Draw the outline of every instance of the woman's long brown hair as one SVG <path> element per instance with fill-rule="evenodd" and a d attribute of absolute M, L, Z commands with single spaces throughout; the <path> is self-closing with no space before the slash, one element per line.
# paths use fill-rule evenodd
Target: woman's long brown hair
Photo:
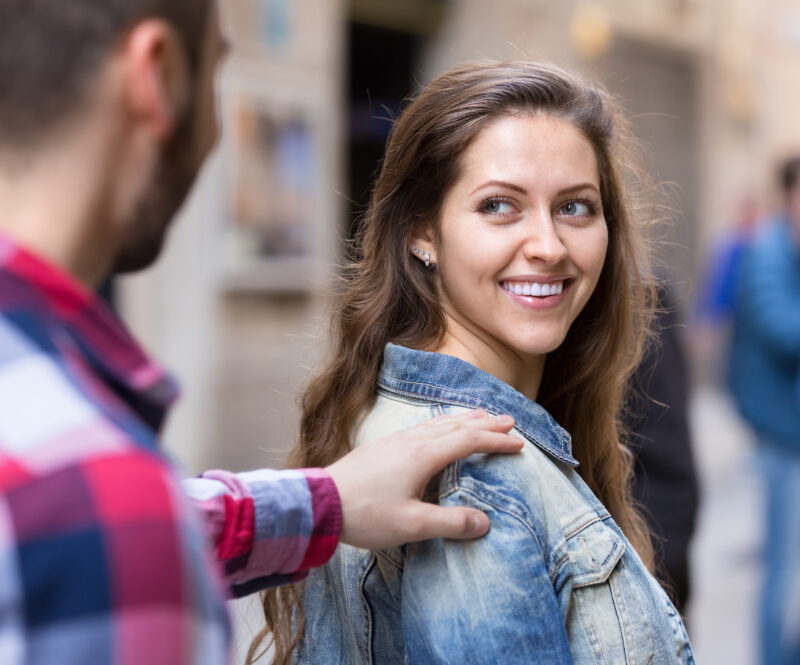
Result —
<path fill-rule="evenodd" d="M 597 160 L 603 209 L 608 226 L 609 243 L 605 263 L 596 289 L 560 347 L 549 355 L 537 399 L 572 436 L 580 475 L 595 492 L 648 565 L 653 561 L 650 538 L 630 499 L 631 456 L 624 442 L 620 418 L 629 378 L 641 357 L 651 314 L 653 291 L 643 224 L 653 217 L 639 203 L 644 181 L 628 125 L 607 93 L 557 68 L 527 61 L 466 64 L 435 78 L 401 114 L 391 131 L 383 163 L 355 246 L 356 258 L 344 270 L 340 296 L 332 318 L 330 354 L 301 396 L 302 416 L 299 441 L 290 455 L 289 467 L 327 466 L 351 450 L 351 433 L 359 415 L 373 401 L 384 347 L 388 341 L 418 349 L 434 349 L 445 333 L 446 322 L 437 294 L 435 273 L 410 256 L 409 239 L 415 224 L 437 221 L 444 196 L 459 175 L 461 157 L 480 131 L 498 118 L 516 114 L 548 115 L 566 119 L 580 129 L 593 146 Z M 265 592 L 263 599 L 266 626 L 251 646 L 247 662 L 253 662 L 271 634 L 274 647 L 273 664 L 286 665 L 303 632 L 302 587 L 287 587 Z"/>

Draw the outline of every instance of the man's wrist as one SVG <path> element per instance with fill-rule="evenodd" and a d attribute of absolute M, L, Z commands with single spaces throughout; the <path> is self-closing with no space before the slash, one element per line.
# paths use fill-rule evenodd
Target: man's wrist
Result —
<path fill-rule="evenodd" d="M 313 525 L 306 554 L 301 565 L 301 570 L 317 567 L 325 564 L 333 554 L 339 542 L 343 526 L 343 513 L 341 499 L 337 486 L 330 474 L 325 469 L 317 468 L 299 470 L 305 475 L 310 494 Z"/>

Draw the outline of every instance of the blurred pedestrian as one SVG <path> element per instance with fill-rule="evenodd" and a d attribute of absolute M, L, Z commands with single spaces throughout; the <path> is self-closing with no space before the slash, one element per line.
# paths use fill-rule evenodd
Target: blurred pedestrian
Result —
<path fill-rule="evenodd" d="M 730 228 L 716 239 L 709 253 L 708 270 L 701 284 L 700 293 L 695 306 L 695 316 L 715 325 L 722 325 L 732 318 L 735 305 L 736 291 L 736 281 L 740 268 L 741 262 L 759 223 L 759 210 L 754 198 L 746 197 L 740 202 L 738 215 Z"/>
<path fill-rule="evenodd" d="M 3 665 L 222 664 L 228 659 L 230 635 L 222 577 L 236 596 L 301 576 L 330 557 L 339 540 L 365 546 L 383 546 L 431 536 L 476 537 L 488 530 L 488 519 L 480 510 L 424 504 L 418 499 L 431 476 L 453 460 L 477 452 L 518 451 L 522 444 L 506 434 L 514 422 L 477 412 L 424 425 L 362 449 L 323 470 L 211 472 L 186 484 L 199 512 L 188 502 L 167 460 L 158 452 L 158 433 L 176 393 L 174 382 L 144 352 L 93 290 L 111 273 L 142 269 L 157 257 L 171 218 L 184 199 L 216 135 L 212 81 L 224 48 L 213 0 L 0 0 L 0 535 L 0 661 Z M 204 531 L 211 535 L 220 567 L 213 565 Z"/>
<path fill-rule="evenodd" d="M 766 536 L 764 547 L 765 578 L 760 610 L 761 660 L 763 665 L 800 665 L 800 394 L 797 389 L 800 378 L 800 156 L 785 162 L 779 174 L 783 199 L 783 211 L 756 235 L 743 257 L 737 280 L 734 324 L 729 373 L 730 386 L 741 413 L 756 432 L 767 497 Z"/>
<path fill-rule="evenodd" d="M 689 380 L 684 349 L 679 332 L 678 312 L 665 285 L 659 288 L 656 314 L 653 326 L 654 339 L 634 377 L 634 394 L 626 412 L 626 423 L 631 433 L 631 442 L 635 460 L 632 493 L 650 527 L 654 542 L 656 569 L 677 609 L 683 614 L 690 598 L 691 584 L 689 549 L 695 528 L 699 501 L 699 487 L 688 418 Z"/>
<path fill-rule="evenodd" d="M 741 262 L 761 219 L 755 197 L 745 195 L 740 202 L 737 215 L 725 229 L 711 241 L 704 265 L 706 266 L 698 283 L 697 293 L 688 323 L 687 340 L 691 346 L 694 363 L 692 375 L 696 381 L 717 386 L 724 383 L 730 349 L 730 339 L 734 313 L 736 293 L 736 281 L 740 271 Z"/>

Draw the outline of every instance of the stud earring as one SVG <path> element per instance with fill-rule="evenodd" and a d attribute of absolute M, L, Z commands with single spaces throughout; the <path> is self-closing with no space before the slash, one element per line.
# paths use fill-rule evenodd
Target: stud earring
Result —
<path fill-rule="evenodd" d="M 422 250 L 414 245 L 411 250 L 418 255 L 424 260 L 426 268 L 430 268 L 430 253 Z"/>

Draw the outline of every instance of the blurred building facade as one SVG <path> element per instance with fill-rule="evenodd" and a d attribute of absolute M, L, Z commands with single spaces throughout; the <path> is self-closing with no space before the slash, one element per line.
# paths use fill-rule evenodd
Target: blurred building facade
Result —
<path fill-rule="evenodd" d="M 443 70 L 467 59 L 526 57 L 545 60 L 600 80 L 622 100 L 644 145 L 647 166 L 667 187 L 674 216 L 662 257 L 686 298 L 706 241 L 735 212 L 743 195 L 752 195 L 768 207 L 775 160 L 800 146 L 800 85 L 800 6 L 790 0 L 409 0 L 226 0 L 226 21 L 234 43 L 233 55 L 221 74 L 223 141 L 172 233 L 168 249 L 156 269 L 120 284 L 121 311 L 150 349 L 178 375 L 184 386 L 184 397 L 164 436 L 170 449 L 191 473 L 212 465 L 233 468 L 280 464 L 293 438 L 297 419 L 296 394 L 324 347 L 331 281 L 363 204 L 391 121 L 405 96 Z M 238 156 L 257 144 L 277 157 Z M 298 176 L 265 184 L 281 168 Z M 235 110 L 238 99 L 249 98 L 250 111 Z M 252 174 L 264 172 L 264 187 Z"/>

